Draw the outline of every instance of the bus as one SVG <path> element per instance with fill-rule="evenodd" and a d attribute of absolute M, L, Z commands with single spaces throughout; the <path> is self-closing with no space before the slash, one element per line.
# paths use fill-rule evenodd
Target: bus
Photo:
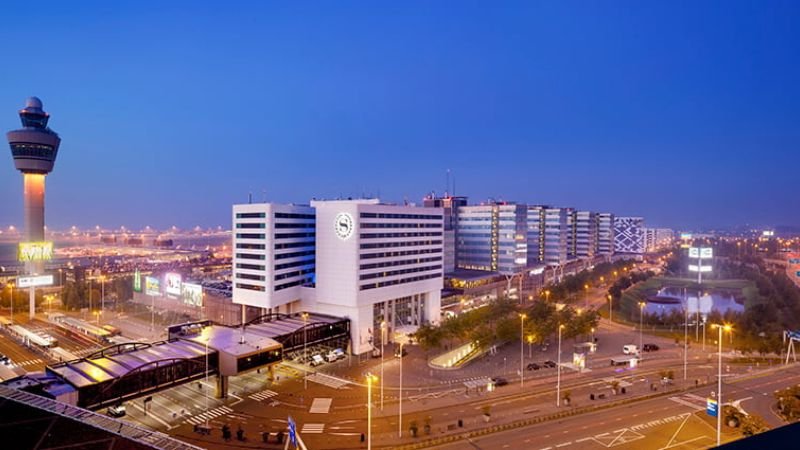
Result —
<path fill-rule="evenodd" d="M 48 334 L 43 332 L 35 332 L 23 327 L 20 325 L 9 325 L 7 328 L 12 334 L 23 342 L 26 346 L 42 349 L 47 349 L 58 346 L 57 340 Z"/>

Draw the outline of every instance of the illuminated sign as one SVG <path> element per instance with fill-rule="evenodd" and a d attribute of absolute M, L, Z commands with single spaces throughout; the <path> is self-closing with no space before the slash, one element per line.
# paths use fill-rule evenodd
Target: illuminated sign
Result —
<path fill-rule="evenodd" d="M 711 398 L 707 398 L 706 409 L 706 411 L 708 415 L 713 417 L 717 417 L 718 413 L 718 404 L 716 400 Z"/>
<path fill-rule="evenodd" d="M 770 230 L 766 230 L 762 232 L 762 236 L 767 237 L 773 237 L 774 235 L 774 231 Z"/>
<path fill-rule="evenodd" d="M 41 261 L 51 260 L 53 253 L 53 242 L 46 242 L 23 242 L 19 243 L 18 254 L 18 259 L 20 262 Z"/>
<path fill-rule="evenodd" d="M 573 353 L 573 365 L 580 369 L 584 369 L 585 367 L 586 360 L 585 355 L 584 353 Z"/>
<path fill-rule="evenodd" d="M 145 291 L 146 295 L 155 296 L 161 296 L 160 283 L 159 279 L 154 277 L 147 276 L 145 279 Z"/>
<path fill-rule="evenodd" d="M 690 233 L 681 233 L 680 236 L 681 239 L 684 240 L 688 240 L 692 239 L 692 234 Z"/>
<path fill-rule="evenodd" d="M 689 265 L 689 271 L 696 272 L 709 272 L 713 271 L 711 266 L 707 266 Z"/>
<path fill-rule="evenodd" d="M 182 294 L 183 302 L 186 304 L 199 307 L 202 306 L 202 286 L 197 284 L 189 283 L 182 283 Z"/>
<path fill-rule="evenodd" d="M 137 268 L 134 275 L 133 290 L 136 292 L 141 292 L 142 290 L 141 279 L 141 275 L 138 269 L 139 268 Z"/>
<path fill-rule="evenodd" d="M 49 286 L 53 284 L 54 280 L 53 275 L 44 275 L 40 276 L 27 276 L 18 278 L 17 287 L 22 288 L 42 286 Z"/>
<path fill-rule="evenodd" d="M 180 274 L 174 273 L 166 273 L 165 276 L 166 293 L 170 295 L 181 296 L 181 290 L 182 278 Z"/>
<path fill-rule="evenodd" d="M 690 247 L 689 250 L 689 257 L 694 258 L 705 259 L 709 259 L 713 257 L 713 248 L 706 248 Z"/>
<path fill-rule="evenodd" d="M 352 234 L 354 230 L 354 221 L 351 215 L 345 212 L 337 214 L 334 222 L 335 232 L 340 239 L 345 240 L 349 238 Z"/>

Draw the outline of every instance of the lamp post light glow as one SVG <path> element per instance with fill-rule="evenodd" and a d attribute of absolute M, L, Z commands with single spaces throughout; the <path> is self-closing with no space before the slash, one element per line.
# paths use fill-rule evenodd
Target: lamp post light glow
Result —
<path fill-rule="evenodd" d="M 381 401 L 380 405 L 381 411 L 383 411 L 384 397 L 384 345 L 386 337 L 387 323 L 383 320 L 380 325 L 381 331 L 381 364 L 380 366 L 381 370 L 380 379 Z"/>
<path fill-rule="evenodd" d="M 607 297 L 609 304 L 609 321 L 613 322 L 613 298 L 611 294 L 608 294 Z"/>
<path fill-rule="evenodd" d="M 643 343 L 643 310 L 646 305 L 646 302 L 642 301 L 641 302 L 637 302 L 640 308 L 640 324 L 639 331 L 640 329 L 639 350 L 640 354 L 639 356 L 640 360 L 643 359 L 643 349 L 642 351 Z"/>
<path fill-rule="evenodd" d="M 532 358 L 532 345 L 534 338 L 534 336 L 532 335 L 528 335 L 527 340 L 528 340 L 529 350 L 529 358 Z"/>
<path fill-rule="evenodd" d="M 303 354 L 304 364 L 303 363 L 304 369 L 304 389 L 307 389 L 307 375 L 308 377 L 307 369 L 307 365 L 309 362 L 307 359 L 307 326 L 308 312 L 303 312 L 302 316 L 304 324 L 303 330 L 304 330 Z"/>

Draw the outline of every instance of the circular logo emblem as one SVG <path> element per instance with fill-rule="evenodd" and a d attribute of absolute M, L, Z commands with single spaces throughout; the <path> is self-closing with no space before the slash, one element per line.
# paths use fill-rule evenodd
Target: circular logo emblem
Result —
<path fill-rule="evenodd" d="M 348 213 L 340 213 L 336 216 L 334 225 L 336 234 L 340 239 L 345 240 L 349 238 L 352 235 L 354 227 L 354 222 L 352 216 Z"/>

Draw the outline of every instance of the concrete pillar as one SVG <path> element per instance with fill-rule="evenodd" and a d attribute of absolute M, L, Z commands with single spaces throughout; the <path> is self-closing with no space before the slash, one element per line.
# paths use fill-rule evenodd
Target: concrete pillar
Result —
<path fill-rule="evenodd" d="M 217 381 L 215 394 L 216 398 L 227 398 L 228 394 L 228 376 L 224 375 L 217 375 Z"/>
<path fill-rule="evenodd" d="M 45 175 L 33 173 L 23 173 L 24 217 L 25 237 L 28 242 L 37 242 L 44 241 L 45 237 L 44 228 L 44 206 L 45 184 Z M 34 261 L 26 263 L 28 274 L 39 274 L 43 273 L 44 267 L 44 261 Z"/>
<path fill-rule="evenodd" d="M 275 378 L 275 368 L 274 370 L 275 365 L 274 364 L 270 364 L 267 369 L 267 377 L 268 381 L 273 381 Z"/>
<path fill-rule="evenodd" d="M 30 294 L 29 295 L 29 319 L 33 321 L 35 314 L 35 288 L 30 286 L 29 290 Z"/>

